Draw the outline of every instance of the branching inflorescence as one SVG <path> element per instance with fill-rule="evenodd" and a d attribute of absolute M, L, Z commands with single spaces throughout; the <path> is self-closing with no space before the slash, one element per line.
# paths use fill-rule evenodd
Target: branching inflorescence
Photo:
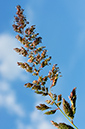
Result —
<path fill-rule="evenodd" d="M 14 16 L 14 24 L 12 25 L 15 32 L 19 33 L 18 34 L 16 37 L 19 42 L 24 46 L 20 48 L 15 48 L 14 50 L 21 55 L 28 58 L 27 62 L 17 62 L 18 66 L 19 66 L 24 69 L 28 72 L 32 74 L 32 75 L 37 77 L 37 80 L 35 80 L 32 82 L 31 83 L 29 82 L 24 85 L 27 88 L 31 88 L 37 94 L 41 94 L 42 96 L 46 96 L 48 95 L 50 99 L 45 101 L 46 104 L 39 104 L 39 105 L 35 107 L 39 110 L 45 111 L 45 112 L 45 114 L 50 115 L 56 113 L 57 110 L 59 110 L 69 121 L 72 125 L 73 127 L 64 123 L 59 123 L 59 124 L 53 121 L 51 121 L 52 124 L 59 129 L 75 129 L 73 128 L 79 129 L 73 124 L 73 120 L 76 109 L 76 88 L 73 89 L 69 97 L 71 104 L 71 105 L 63 98 L 62 100 L 62 96 L 61 94 L 59 95 L 53 94 L 51 89 L 55 86 L 58 79 L 61 76 L 59 68 L 56 63 L 53 65 L 51 70 L 50 70 L 46 76 L 42 76 L 41 73 L 41 72 L 44 68 L 45 67 L 50 65 L 51 56 L 48 56 L 47 54 L 47 50 L 45 46 L 40 45 L 41 42 L 42 44 L 42 39 L 39 35 L 39 33 L 36 33 L 35 30 L 35 25 L 33 25 L 30 27 L 28 27 L 29 23 L 26 19 L 26 18 L 23 13 L 24 11 L 19 4 L 16 8 L 17 8 L 16 16 Z M 46 87 L 46 83 L 48 80 L 49 79 L 51 83 L 50 87 Z M 52 105 L 54 104 L 57 107 L 54 109 L 52 109 Z M 60 107 L 61 103 L 63 106 L 63 112 Z M 44 110 L 48 110 L 46 111 Z M 48 106 L 49 105 L 51 106 Z"/>

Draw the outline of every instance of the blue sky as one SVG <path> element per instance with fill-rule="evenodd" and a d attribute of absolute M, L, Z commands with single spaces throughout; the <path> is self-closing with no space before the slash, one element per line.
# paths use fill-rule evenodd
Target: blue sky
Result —
<path fill-rule="evenodd" d="M 30 25 L 35 24 L 37 32 L 39 32 L 43 39 L 43 44 L 48 50 L 48 54 L 52 56 L 52 64 L 57 63 L 60 68 L 62 74 L 62 78 L 59 79 L 54 91 L 59 94 L 61 93 L 66 100 L 68 100 L 68 96 L 74 87 L 77 87 L 77 108 L 74 120 L 75 125 L 80 129 L 84 129 L 85 102 L 84 104 L 85 92 L 85 82 L 84 78 L 85 74 L 85 0 L 55 0 L 51 1 L 47 0 L 24 0 L 19 1 L 15 0 L 11 2 L 10 0 L 5 1 L 1 0 L 0 3 L 0 60 L 0 129 L 56 129 L 51 125 L 50 120 L 63 122 L 64 120 L 68 124 L 70 123 L 58 112 L 52 116 L 48 116 L 42 115 L 43 113 L 35 109 L 35 105 L 40 103 L 44 101 L 44 98 L 35 94 L 29 89 L 24 88 L 24 84 L 32 80 L 32 77 L 23 70 L 18 67 L 16 62 L 25 60 L 15 52 L 14 52 L 13 48 L 20 46 L 20 44 L 15 38 L 15 34 L 12 27 L 14 16 L 16 12 L 16 5 L 20 4 L 25 10 L 25 14 L 30 22 Z"/>

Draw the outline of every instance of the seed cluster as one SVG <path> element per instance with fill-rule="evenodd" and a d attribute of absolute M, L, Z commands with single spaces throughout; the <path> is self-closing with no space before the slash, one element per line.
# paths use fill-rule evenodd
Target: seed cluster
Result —
<path fill-rule="evenodd" d="M 41 104 L 35 107 L 39 110 L 43 110 L 41 111 L 48 110 L 43 114 L 50 115 L 56 113 L 57 110 L 60 109 L 61 102 L 62 103 L 63 105 L 63 109 L 66 115 L 71 118 L 71 121 L 74 117 L 75 112 L 76 108 L 76 104 L 75 106 L 76 100 L 76 94 L 75 89 L 77 88 L 74 88 L 69 97 L 69 98 L 71 102 L 71 107 L 70 104 L 64 99 L 63 98 L 63 103 L 62 102 L 62 96 L 61 94 L 59 95 L 53 94 L 51 90 L 56 84 L 59 77 L 61 76 L 60 73 L 59 67 L 57 67 L 57 64 L 54 64 L 51 69 L 46 76 L 42 76 L 41 73 L 41 72 L 44 68 L 45 67 L 50 65 L 51 64 L 50 61 L 52 57 L 50 56 L 48 56 L 46 47 L 41 45 L 40 47 L 40 45 L 42 42 L 42 37 L 39 36 L 39 33 L 36 33 L 35 29 L 35 25 L 33 25 L 30 27 L 29 28 L 29 23 L 23 13 L 24 11 L 19 4 L 16 8 L 17 8 L 16 16 L 14 16 L 14 24 L 12 25 L 15 32 L 17 32 L 16 39 L 24 46 L 20 48 L 14 48 L 15 51 L 24 57 L 28 58 L 27 59 L 27 62 L 17 62 L 18 66 L 19 66 L 24 69 L 28 72 L 32 74 L 32 75 L 37 77 L 37 79 L 32 81 L 31 83 L 29 82 L 24 85 L 27 88 L 31 88 L 36 94 L 40 94 L 43 96 L 47 96 L 47 95 L 51 98 L 45 101 L 45 102 L 51 106 L 47 106 L 46 104 Z M 56 122 L 52 121 L 51 122 L 52 124 L 59 129 L 74 129 L 74 128 L 70 126 L 65 124 L 66 123 L 61 123 L 57 124 Z M 49 79 L 51 83 L 51 85 L 50 87 L 46 87 L 46 83 Z M 58 106 L 57 107 L 57 108 L 50 110 L 48 109 L 50 109 L 52 105 Z"/>

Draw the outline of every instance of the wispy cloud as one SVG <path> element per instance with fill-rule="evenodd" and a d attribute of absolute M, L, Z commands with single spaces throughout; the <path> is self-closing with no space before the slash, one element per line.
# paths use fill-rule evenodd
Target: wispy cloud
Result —
<path fill-rule="evenodd" d="M 50 123 L 51 122 L 47 120 L 44 115 L 40 114 L 42 113 L 36 110 L 35 110 L 31 113 L 30 114 L 30 119 L 31 123 L 29 124 L 27 124 L 27 125 L 22 122 L 19 120 L 17 122 L 17 129 L 35 129 L 33 128 L 40 129 L 48 129 L 46 128 L 51 129 L 55 129 L 55 127 L 52 127 L 54 126 Z M 29 121 L 27 122 L 29 123 Z"/>
<path fill-rule="evenodd" d="M 40 129 L 48 129 L 46 128 L 51 129 L 55 129 L 55 127 L 49 122 L 51 121 L 47 119 L 45 114 L 43 112 L 39 111 L 35 108 L 32 112 L 31 111 L 28 117 L 29 118 L 25 118 L 29 120 L 28 121 L 29 124 L 22 122 L 19 118 L 18 121 L 16 122 L 17 126 L 17 129 L 35 129 L 33 128 Z M 37 97 L 36 93 L 35 95 L 35 100 L 34 107 L 36 105 L 44 102 L 44 98 L 43 100 L 42 95 L 40 98 L 39 96 Z"/>
<path fill-rule="evenodd" d="M 18 44 L 16 40 L 12 35 L 8 34 L 1 34 L 0 37 L 0 76 L 4 78 L 9 80 L 13 80 L 17 78 L 21 78 L 22 79 L 24 77 L 22 71 L 18 66 L 17 68 L 17 61 L 22 61 L 22 57 L 18 56 L 18 54 L 14 52 L 13 48 L 17 47 L 17 43 Z"/>
<path fill-rule="evenodd" d="M 30 22 L 30 24 L 33 24 L 34 19 L 37 19 L 35 18 L 37 14 L 36 15 L 36 10 L 40 8 L 40 9 L 43 8 L 43 5 L 45 1 L 43 0 L 38 0 L 34 1 L 36 0 L 33 0 L 29 1 L 30 2 L 26 5 L 25 9 L 27 14 L 26 15 L 27 18 Z M 35 23 L 34 22 L 34 24 L 35 24 Z"/>
<path fill-rule="evenodd" d="M 0 107 L 3 108 L 4 106 L 5 110 L 6 108 L 8 112 L 12 114 L 17 115 L 21 117 L 24 117 L 25 115 L 24 108 L 23 110 L 22 105 L 20 105 L 17 101 L 16 96 L 14 91 L 10 89 L 12 88 L 10 86 L 7 82 L 3 81 L 0 81 Z"/>
<path fill-rule="evenodd" d="M 40 112 L 36 110 L 35 110 L 31 113 L 31 117 L 30 115 L 32 123 L 34 123 L 34 125 L 35 125 L 37 129 L 42 129 L 46 128 L 53 129 L 53 127 L 50 122 L 51 121 L 48 121 L 44 115 L 45 114 L 43 114 Z"/>
<path fill-rule="evenodd" d="M 17 129 L 35 129 L 33 128 L 40 129 L 55 129 L 55 127 L 50 123 L 50 119 L 49 121 L 46 116 L 43 112 L 39 111 L 35 108 L 34 111 L 32 111 L 29 115 L 28 123 L 29 123 L 29 118 L 30 120 L 30 124 L 28 124 L 27 125 L 19 120 L 17 123 Z M 39 96 L 35 94 L 35 100 L 36 98 L 34 106 L 41 103 L 44 103 L 45 99 L 41 96 L 40 98 Z M 61 121 L 61 123 L 64 119 L 61 117 L 56 116 L 55 118 L 54 116 L 54 121 L 59 122 Z"/>
<path fill-rule="evenodd" d="M 19 120 L 15 123 L 17 124 L 17 129 L 35 129 L 31 126 L 33 125 L 28 125 L 24 124 L 20 121 Z"/>
<path fill-rule="evenodd" d="M 28 123 L 29 123 L 29 118 L 30 120 L 30 124 L 28 124 L 25 123 L 20 120 L 17 120 L 16 125 L 17 123 L 17 129 L 35 129 L 33 128 L 40 129 L 55 129 L 55 127 L 50 123 L 50 119 L 49 121 L 43 113 L 40 113 L 42 112 L 35 109 L 34 110 L 34 111 L 30 113 L 30 118 L 29 116 Z M 62 116 L 56 116 L 55 118 L 54 116 L 54 121 L 58 123 L 67 122 L 65 123 L 69 124 L 69 122 L 65 120 Z M 52 118 L 51 120 L 53 120 Z"/>
<path fill-rule="evenodd" d="M 13 36 L 9 34 L 0 34 L 0 78 L 1 76 L 0 81 L 0 108 L 3 107 L 10 113 L 15 114 L 19 116 L 23 116 L 22 117 L 25 115 L 24 108 L 23 110 L 22 105 L 17 102 L 17 98 L 15 92 L 10 85 L 10 81 L 14 80 L 18 78 L 22 79 L 23 81 L 23 77 L 25 80 L 25 75 L 23 73 L 20 68 L 17 67 L 17 63 L 15 62 L 22 60 L 22 58 L 16 54 L 13 50 L 14 47 L 17 47 L 17 42 Z"/>

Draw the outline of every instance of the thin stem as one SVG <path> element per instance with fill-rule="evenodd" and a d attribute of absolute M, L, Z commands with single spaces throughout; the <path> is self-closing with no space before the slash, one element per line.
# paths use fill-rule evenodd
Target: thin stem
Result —
<path fill-rule="evenodd" d="M 71 124 L 77 129 L 78 129 L 73 123 L 67 116 L 56 103 L 50 95 L 49 95 L 52 100 L 53 100 L 55 104 L 63 115 L 64 115 Z M 50 89 L 50 94 L 51 92 L 51 87 Z"/>
<path fill-rule="evenodd" d="M 71 121 L 67 116 L 66 114 L 65 116 L 65 114 L 56 103 L 55 104 L 63 115 L 64 115 L 71 124 L 77 129 L 78 129 Z"/>

